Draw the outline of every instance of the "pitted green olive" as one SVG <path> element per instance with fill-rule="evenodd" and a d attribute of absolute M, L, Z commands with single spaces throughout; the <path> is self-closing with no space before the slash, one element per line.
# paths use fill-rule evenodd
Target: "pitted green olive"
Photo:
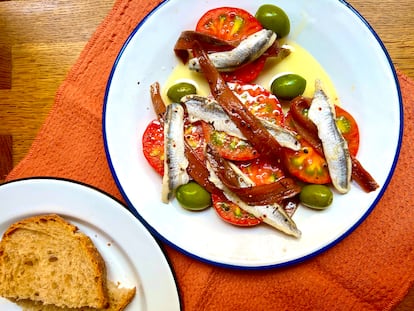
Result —
<path fill-rule="evenodd" d="M 305 90 L 306 86 L 306 80 L 301 76 L 297 74 L 286 74 L 276 78 L 271 85 L 271 91 L 277 98 L 286 100 L 290 100 L 300 95 L 302 95 Z"/>
<path fill-rule="evenodd" d="M 312 185 L 307 185 L 303 187 L 300 193 L 299 197 L 302 204 L 311 208 L 318 209 L 324 209 L 328 207 L 332 203 L 333 199 L 333 194 L 330 188 L 325 185 L 311 184 Z"/>
<path fill-rule="evenodd" d="M 197 211 L 202 210 L 212 205 L 211 197 L 210 193 L 197 183 L 191 180 L 189 183 L 179 186 L 176 191 L 176 197 L 178 201 L 185 209 Z"/>
<path fill-rule="evenodd" d="M 182 97 L 187 95 L 196 94 L 196 88 L 193 84 L 185 82 L 181 82 L 173 85 L 168 89 L 167 94 L 168 98 L 173 102 L 179 103 Z"/>
<path fill-rule="evenodd" d="M 265 4 L 260 6 L 255 15 L 257 19 L 264 28 L 271 30 L 277 34 L 277 38 L 281 38 L 287 36 L 290 31 L 290 23 L 289 19 L 287 15 L 281 8 L 271 4 Z"/>

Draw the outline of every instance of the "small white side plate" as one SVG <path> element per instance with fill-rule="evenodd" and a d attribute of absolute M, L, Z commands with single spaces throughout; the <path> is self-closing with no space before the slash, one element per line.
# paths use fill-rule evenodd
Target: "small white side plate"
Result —
<path fill-rule="evenodd" d="M 36 215 L 56 213 L 77 227 L 91 238 L 105 260 L 108 272 L 108 278 L 115 282 L 119 282 L 121 287 L 137 287 L 136 295 L 126 310 L 130 311 L 151 310 L 180 310 L 180 303 L 177 289 L 171 269 L 160 247 L 141 223 L 122 205 L 107 195 L 88 186 L 64 180 L 39 178 L 41 179 L 25 179 L 4 184 L 0 186 L 0 234 L 2 235 L 11 224 L 19 220 Z M 17 305 L 0 297 L 0 310 L 21 310 Z"/>

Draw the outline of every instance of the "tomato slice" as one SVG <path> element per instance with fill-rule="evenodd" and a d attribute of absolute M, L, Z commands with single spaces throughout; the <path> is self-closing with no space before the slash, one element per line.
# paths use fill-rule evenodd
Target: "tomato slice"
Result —
<path fill-rule="evenodd" d="M 252 113 L 256 116 L 278 124 L 284 124 L 284 117 L 281 105 L 276 97 L 271 93 L 260 85 L 254 84 L 228 83 L 230 88 L 247 108 Z M 220 131 L 216 131 L 211 125 L 204 123 L 203 126 L 205 138 L 207 142 L 211 144 L 214 149 L 224 158 L 235 161 L 243 161 L 257 158 L 259 155 L 249 142 Z"/>
<path fill-rule="evenodd" d="M 184 133 L 184 137 L 189 146 L 193 148 L 200 159 L 203 160 L 205 156 L 204 151 L 206 142 L 204 133 L 202 125 L 202 122 L 194 122 L 196 123 L 185 122 Z"/>
<path fill-rule="evenodd" d="M 326 184 L 331 182 L 327 164 L 325 159 L 316 152 L 304 139 L 300 140 L 301 145 L 301 149 L 298 151 L 294 151 L 290 149 L 285 148 L 283 155 L 283 160 L 286 167 L 290 174 L 294 176 L 300 180 L 307 183 L 318 184 Z"/>
<path fill-rule="evenodd" d="M 304 139 L 299 139 L 302 146 L 300 151 L 294 151 L 287 149 L 284 150 L 284 158 L 283 160 L 289 173 L 301 180 L 308 183 L 321 184 L 326 184 L 331 182 L 331 180 L 327 166 L 326 160 L 315 151 Z M 357 154 L 359 147 L 359 130 L 355 119 L 345 110 L 339 106 L 335 106 L 337 123 L 338 127 L 348 144 L 350 154 L 354 156 Z M 287 116 L 288 124 L 290 116 Z"/>
<path fill-rule="evenodd" d="M 231 72 L 226 72 L 220 73 L 225 81 L 232 82 L 249 83 L 256 79 L 264 68 L 267 57 L 261 56 L 256 60 L 241 67 Z"/>
<path fill-rule="evenodd" d="M 280 164 L 267 158 L 259 157 L 259 158 L 247 161 L 238 162 L 236 164 L 240 169 L 245 174 L 257 185 L 269 184 L 274 182 L 285 176 L 280 166 Z M 254 226 L 260 224 L 262 221 L 251 214 L 243 210 L 236 204 L 229 201 L 224 196 L 213 195 L 212 198 L 214 208 L 219 216 L 225 221 L 237 226 Z M 294 209 L 289 212 L 293 213 Z"/>
<path fill-rule="evenodd" d="M 144 132 L 142 139 L 143 152 L 146 159 L 150 165 L 158 174 L 163 175 L 164 171 L 164 128 L 163 123 L 157 119 L 150 122 Z"/>
<path fill-rule="evenodd" d="M 245 227 L 249 227 L 257 225 L 261 223 L 261 220 L 257 218 L 251 214 L 241 209 L 238 205 L 231 202 L 227 200 L 224 196 L 213 194 L 212 197 L 213 206 L 215 210 L 221 219 L 233 225 Z"/>
<path fill-rule="evenodd" d="M 275 182 L 281 178 L 285 176 L 282 169 L 281 170 L 280 164 L 267 158 L 260 157 L 249 161 L 245 161 L 238 163 L 238 166 L 242 172 L 246 174 L 256 185 L 269 184 Z"/>
<path fill-rule="evenodd" d="M 257 185 L 273 183 L 283 177 L 284 175 L 283 171 L 278 163 L 267 158 L 260 157 L 249 161 L 238 162 L 237 164 L 240 169 L 244 173 Z M 229 201 L 223 196 L 213 195 L 212 198 L 214 207 L 218 215 L 225 221 L 237 226 L 254 226 L 260 224 L 261 220 L 249 213 L 243 210 L 236 204 Z"/>
<path fill-rule="evenodd" d="M 339 106 L 335 106 L 336 116 L 336 122 L 338 127 L 348 144 L 349 151 L 351 155 L 356 156 L 359 149 L 359 129 L 357 124 L 355 120 L 350 113 L 346 111 L 346 110 Z"/>
<path fill-rule="evenodd" d="M 230 135 L 225 132 L 215 130 L 212 125 L 204 122 L 203 125 L 204 134 L 206 142 L 210 144 L 220 155 L 222 157 L 226 159 L 236 161 L 240 161 L 247 160 L 255 158 L 259 156 L 258 152 L 253 148 L 251 144 L 247 141 L 234 136 Z"/>
<path fill-rule="evenodd" d="M 243 9 L 230 7 L 220 7 L 208 11 L 200 18 L 196 26 L 196 31 L 208 34 L 227 41 L 242 40 L 263 28 L 257 19 L 251 14 Z M 262 70 L 267 58 L 262 56 L 257 60 L 229 73 L 222 73 L 223 78 L 227 81 L 236 81 L 246 83 L 253 81 L 259 74 Z"/>
<path fill-rule="evenodd" d="M 262 29 L 262 27 L 258 20 L 251 14 L 243 9 L 231 7 L 218 7 L 210 10 L 203 14 L 197 23 L 196 27 L 196 31 L 208 34 L 227 41 L 242 40 L 248 36 Z"/>
<path fill-rule="evenodd" d="M 163 122 L 157 119 L 150 122 L 144 132 L 142 140 L 144 156 L 150 165 L 155 171 L 161 175 L 164 173 L 164 129 Z M 189 146 L 193 148 L 201 160 L 204 158 L 204 154 L 205 142 L 203 130 L 200 122 L 193 123 L 185 122 L 184 137 Z"/>
<path fill-rule="evenodd" d="M 276 96 L 262 86 L 257 84 L 239 83 L 228 83 L 229 88 L 236 94 L 241 101 L 248 109 L 251 112 L 257 117 L 265 119 L 271 122 L 275 122 L 280 125 L 284 125 L 284 116 L 281 104 L 280 103 Z"/>
<path fill-rule="evenodd" d="M 301 145 L 301 149 L 297 151 L 285 148 L 282 156 L 282 160 L 289 173 L 293 176 L 304 182 L 316 184 L 326 184 L 331 182 L 331 180 L 325 158 L 318 153 L 307 141 L 300 137 L 298 139 Z M 288 112 L 286 116 L 286 122 L 287 126 L 294 130 L 295 128 L 292 122 L 291 116 Z"/>

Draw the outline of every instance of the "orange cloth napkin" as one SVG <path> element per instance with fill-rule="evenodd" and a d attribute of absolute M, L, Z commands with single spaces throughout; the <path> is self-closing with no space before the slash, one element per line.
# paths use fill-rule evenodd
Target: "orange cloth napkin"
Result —
<path fill-rule="evenodd" d="M 414 83 L 399 72 L 399 76 L 404 100 L 405 128 L 401 155 L 390 185 L 377 206 L 365 221 L 348 237 L 340 243 L 317 257 L 291 267 L 259 271 L 243 271 L 220 268 L 194 260 L 167 246 L 163 246 L 175 273 L 183 309 L 190 310 L 388 310 L 400 301 L 413 284 L 414 276 L 414 220 L 412 187 L 414 183 L 413 165 Z M 58 91 L 52 110 L 28 154 L 8 176 L 7 180 L 36 176 L 49 176 L 69 178 L 95 186 L 122 200 L 110 172 L 104 150 L 102 132 L 102 110 L 105 88 L 112 65 L 122 45 L 137 23 L 153 8 L 158 4 L 159 0 L 134 1 L 118 0 L 110 13 L 96 31 Z"/>

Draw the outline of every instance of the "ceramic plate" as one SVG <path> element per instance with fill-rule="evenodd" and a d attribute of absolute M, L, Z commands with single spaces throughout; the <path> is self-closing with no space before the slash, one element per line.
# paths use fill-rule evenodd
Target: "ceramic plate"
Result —
<path fill-rule="evenodd" d="M 177 289 L 173 275 L 165 256 L 152 236 L 138 220 L 121 204 L 104 194 L 90 187 L 68 181 L 52 179 L 28 179 L 11 182 L 0 186 L 0 235 L 13 223 L 24 218 L 47 213 L 56 213 L 77 227 L 91 238 L 106 262 L 108 278 L 124 287 L 137 287 L 136 295 L 125 310 L 180 310 L 180 304 Z M 18 306 L 0 297 L 0 310 L 21 310 Z"/>
<path fill-rule="evenodd" d="M 264 225 L 246 229 L 237 228 L 222 222 L 212 209 L 197 213 L 186 211 L 174 201 L 168 205 L 161 203 L 161 179 L 147 163 L 142 153 L 141 138 L 148 123 L 155 117 L 151 104 L 149 86 L 156 81 L 163 85 L 178 61 L 173 52 L 173 46 L 182 30 L 194 29 L 197 20 L 206 10 L 220 6 L 233 6 L 242 8 L 254 14 L 259 6 L 269 1 L 230 0 L 218 1 L 171 0 L 162 3 L 149 14 L 134 30 L 118 55 L 109 79 L 105 96 L 103 127 L 107 155 L 114 176 L 118 185 L 134 214 L 157 236 L 186 254 L 207 262 L 228 267 L 251 269 L 278 267 L 299 262 L 316 255 L 334 245 L 354 230 L 367 216 L 375 206 L 386 188 L 394 169 L 399 153 L 402 131 L 402 110 L 401 97 L 395 70 L 383 45 L 374 31 L 359 13 L 343 1 L 327 0 L 317 0 L 271 1 L 286 10 L 291 22 L 290 39 L 305 48 L 323 67 L 330 77 L 344 106 L 356 119 L 360 127 L 361 143 L 358 158 L 381 186 L 377 191 L 366 194 L 354 182 L 348 195 L 335 195 L 333 206 L 321 213 L 301 207 L 293 217 L 302 232 L 301 239 L 290 238 Z"/>

